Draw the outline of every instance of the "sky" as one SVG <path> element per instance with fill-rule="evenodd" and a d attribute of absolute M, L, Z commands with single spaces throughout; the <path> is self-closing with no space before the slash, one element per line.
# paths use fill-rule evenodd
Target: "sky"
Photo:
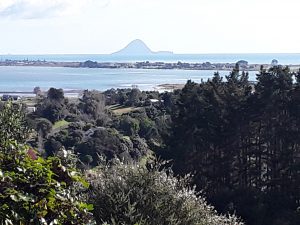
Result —
<path fill-rule="evenodd" d="M 294 0 L 162 0 L 0 0 L 0 54 L 106 54 L 114 52 L 124 47 L 131 41 L 135 39 L 141 39 L 154 51 L 172 51 L 179 54 L 224 53 L 300 53 L 300 32 L 299 28 L 300 16 L 300 0 Z"/>

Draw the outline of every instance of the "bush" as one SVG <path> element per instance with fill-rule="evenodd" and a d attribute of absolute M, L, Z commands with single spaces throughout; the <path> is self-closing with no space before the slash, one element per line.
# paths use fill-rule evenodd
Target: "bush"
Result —
<path fill-rule="evenodd" d="M 85 224 L 89 222 L 91 216 L 88 212 L 92 206 L 85 204 L 79 194 L 79 186 L 86 188 L 88 184 L 81 178 L 76 170 L 63 165 L 61 160 L 57 157 L 50 157 L 46 159 L 39 157 L 35 151 L 25 146 L 11 142 L 9 146 L 0 149 L 0 224 Z"/>
<path fill-rule="evenodd" d="M 88 183 L 82 179 L 79 173 L 70 159 L 74 160 L 66 150 L 55 157 L 41 158 L 38 153 L 24 143 L 28 134 L 28 130 L 25 125 L 24 119 L 24 115 L 20 109 L 19 105 L 14 105 L 9 101 L 4 107 L 0 113 L 0 123 L 1 127 L 0 138 L 0 224 L 11 225 L 15 224 L 26 225 L 36 224 L 39 225 L 52 224 L 67 225 L 76 224 L 80 225 L 89 223 L 91 220 L 91 215 L 88 211 L 92 210 L 92 206 L 85 203 L 81 193 L 84 190 L 88 187 Z"/>
<path fill-rule="evenodd" d="M 25 115 L 22 109 L 22 105 L 14 104 L 13 103 L 9 101 L 3 105 L 3 107 L 0 112 L 0 146 L 2 146 L 6 145 L 9 140 L 17 140 L 23 142 L 28 138 L 29 134 L 29 130 L 25 121 Z"/>
<path fill-rule="evenodd" d="M 150 166 L 150 168 L 142 167 L 135 164 L 129 165 L 118 163 L 115 165 L 102 167 L 95 171 L 90 173 L 91 189 L 90 200 L 94 206 L 93 214 L 97 224 L 109 223 L 110 224 L 120 224 L 167 225 L 221 225 L 230 224 L 235 225 L 242 224 L 234 217 L 218 216 L 212 207 L 207 204 L 204 199 L 198 196 L 194 189 L 188 186 L 188 177 L 183 179 L 178 179 L 174 177 L 171 171 L 159 170 L 159 166 Z"/>
<path fill-rule="evenodd" d="M 139 134 L 138 133 L 140 129 L 140 125 L 138 120 L 130 117 L 129 116 L 124 116 L 120 122 L 120 128 L 124 133 L 124 134 L 129 136 L 133 136 L 137 134 Z"/>

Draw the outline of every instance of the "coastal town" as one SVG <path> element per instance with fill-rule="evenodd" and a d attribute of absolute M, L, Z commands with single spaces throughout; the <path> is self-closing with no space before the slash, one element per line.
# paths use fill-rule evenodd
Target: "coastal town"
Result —
<path fill-rule="evenodd" d="M 152 62 L 148 61 L 140 62 L 99 62 L 88 60 L 84 62 L 63 62 L 40 60 L 29 60 L 25 59 L 23 60 L 6 60 L 0 61 L 0 66 L 25 66 L 48 67 L 60 67 L 83 68 L 101 68 L 118 69 L 122 68 L 127 69 L 167 69 L 190 70 L 226 70 L 230 71 L 235 67 L 236 63 L 238 63 L 241 70 L 248 71 L 258 71 L 261 65 L 262 64 L 250 64 L 244 60 L 239 61 L 235 63 L 219 63 L 201 62 L 197 63 L 179 62 Z M 270 66 L 269 64 L 265 64 L 264 67 Z M 296 66 L 295 64 L 291 66 Z"/>

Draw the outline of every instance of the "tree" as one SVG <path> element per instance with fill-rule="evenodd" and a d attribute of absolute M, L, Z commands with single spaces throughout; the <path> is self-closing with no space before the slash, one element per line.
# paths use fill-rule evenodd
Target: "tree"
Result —
<path fill-rule="evenodd" d="M 248 81 L 248 73 L 240 73 L 238 66 L 227 76 L 224 82 L 217 73 L 211 80 L 198 84 L 188 81 L 182 90 L 172 113 L 172 125 L 170 139 L 165 140 L 169 146 L 168 150 L 161 152 L 162 156 L 172 160 L 174 171 L 178 174 L 195 173 L 194 180 L 198 190 L 203 189 L 210 202 L 221 212 L 236 212 L 245 219 L 246 223 L 257 225 L 282 223 L 299 224 L 300 216 L 296 211 L 299 206 L 300 186 L 299 170 L 300 136 L 300 110 L 299 105 L 300 101 L 299 86 L 297 79 L 298 74 L 291 73 L 288 67 L 277 66 L 267 70 L 262 67 L 260 72 L 257 76 L 257 84 L 252 88 Z M 279 206 L 277 202 L 285 202 Z M 296 77 L 294 84 L 293 80 L 294 74 Z M 283 220 L 281 215 L 285 215 Z"/>
<path fill-rule="evenodd" d="M 136 88 L 132 89 L 129 93 L 128 98 L 128 102 L 127 100 L 126 105 L 131 106 L 136 106 L 140 103 L 142 96 L 142 94 L 140 90 Z"/>
<path fill-rule="evenodd" d="M 90 60 L 89 60 L 87 61 L 86 61 L 82 63 L 80 63 L 80 67 L 96 68 L 98 67 L 98 63 Z"/>
<path fill-rule="evenodd" d="M 42 136 L 45 137 L 49 134 L 52 129 L 53 124 L 48 120 L 44 118 L 41 118 L 36 120 L 36 130 L 39 132 L 41 132 Z"/>
<path fill-rule="evenodd" d="M 62 89 L 50 88 L 47 93 L 47 98 L 51 100 L 62 101 L 64 100 L 64 93 Z"/>
<path fill-rule="evenodd" d="M 123 151 L 121 147 L 121 142 L 117 135 L 114 135 L 110 130 L 99 128 L 100 129 L 96 129 L 92 130 L 93 134 L 82 143 L 76 146 L 75 151 L 79 154 L 81 159 L 84 160 L 86 155 L 90 155 L 93 159 L 93 163 L 92 161 L 91 163 L 92 166 L 96 166 L 98 164 L 99 156 L 103 156 L 110 160 L 118 156 Z"/>
<path fill-rule="evenodd" d="M 133 118 L 129 116 L 125 116 L 121 119 L 120 124 L 120 128 L 124 133 L 125 135 L 132 136 L 138 134 L 138 133 L 140 129 L 140 124 L 138 120 Z"/>
<path fill-rule="evenodd" d="M 100 117 L 104 114 L 105 106 L 105 96 L 101 93 L 97 91 L 91 91 L 85 90 L 81 99 L 80 98 L 79 108 L 82 113 L 86 114 L 91 117 L 91 118 L 97 120 L 95 119 L 102 118 Z"/>
<path fill-rule="evenodd" d="M 41 88 L 37 86 L 38 87 L 34 87 L 33 92 L 35 94 L 38 96 L 42 94 Z"/>
<path fill-rule="evenodd" d="M 63 119 L 67 116 L 68 112 L 67 107 L 68 103 L 67 99 L 64 98 L 64 94 L 62 89 L 49 88 L 47 95 L 47 96 L 48 97 L 40 99 L 37 105 L 37 112 L 36 112 L 38 116 L 43 117 L 49 120 L 53 123 Z"/>

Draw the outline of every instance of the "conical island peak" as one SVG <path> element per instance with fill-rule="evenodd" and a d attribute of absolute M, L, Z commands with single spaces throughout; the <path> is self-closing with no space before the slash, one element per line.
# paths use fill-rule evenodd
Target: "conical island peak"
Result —
<path fill-rule="evenodd" d="M 132 41 L 127 45 L 127 46 L 120 50 L 112 54 L 117 55 L 145 55 L 162 54 L 173 54 L 172 52 L 164 51 L 155 52 L 150 49 L 145 43 L 145 42 L 140 39 L 136 39 Z"/>

